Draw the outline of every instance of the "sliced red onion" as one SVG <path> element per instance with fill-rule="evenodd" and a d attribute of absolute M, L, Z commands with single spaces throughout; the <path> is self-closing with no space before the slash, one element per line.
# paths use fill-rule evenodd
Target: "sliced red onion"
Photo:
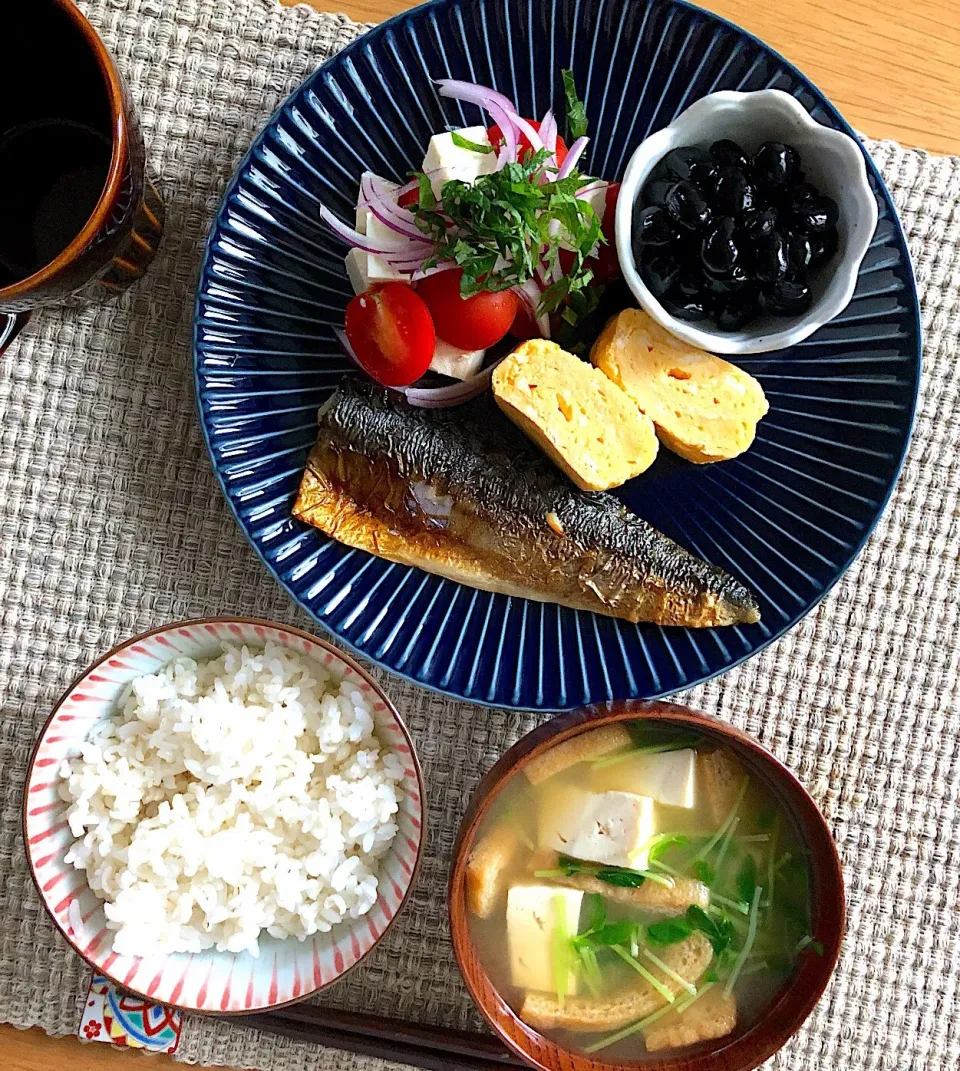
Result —
<path fill-rule="evenodd" d="M 527 120 L 521 117 L 514 112 L 510 112 L 509 117 L 519 130 L 526 138 L 534 152 L 541 150 L 545 147 L 541 136 Z"/>
<path fill-rule="evenodd" d="M 389 229 L 423 246 L 431 246 L 430 241 L 414 227 L 412 223 L 403 223 L 383 207 L 382 203 L 373 201 L 366 201 L 366 205 L 377 220 Z"/>
<path fill-rule="evenodd" d="M 545 148 L 552 153 L 556 152 L 557 145 L 558 127 L 556 118 L 551 109 L 546 112 L 540 123 L 540 128 L 539 133 Z"/>
<path fill-rule="evenodd" d="M 371 175 L 365 175 L 361 182 L 361 200 L 357 207 L 367 207 L 374 216 L 385 226 L 417 243 L 429 245 L 430 241 L 414 225 L 412 216 L 396 204 L 396 194 L 383 180 Z"/>
<path fill-rule="evenodd" d="M 500 130 L 503 137 L 503 143 L 498 153 L 497 165 L 500 170 L 508 163 L 514 162 L 518 159 L 519 141 L 518 129 L 512 119 L 512 112 L 501 108 L 491 102 L 487 108 Z"/>
<path fill-rule="evenodd" d="M 437 81 L 440 96 L 474 103 L 488 112 L 500 128 L 504 142 L 498 154 L 498 168 L 502 168 L 506 163 L 516 161 L 518 140 L 516 123 L 514 122 L 515 106 L 507 97 L 492 88 L 457 80 L 441 79 Z"/>
<path fill-rule="evenodd" d="M 561 180 L 569 176 L 576 166 L 590 139 L 586 137 L 577 138 L 570 147 L 567 155 L 557 174 L 557 181 Z"/>
<path fill-rule="evenodd" d="M 490 87 L 455 79 L 437 79 L 436 84 L 440 87 L 439 95 L 447 98 L 471 102 L 486 108 L 489 101 L 498 104 L 501 109 L 510 112 L 516 112 L 516 105 L 503 94 Z"/>
<path fill-rule="evenodd" d="M 500 362 L 498 360 L 471 378 L 458 383 L 436 388 L 420 388 L 413 386 L 400 389 L 411 405 L 424 408 L 443 408 L 461 405 L 485 392 L 490 386 L 493 371 Z"/>
<path fill-rule="evenodd" d="M 334 233 L 349 245 L 358 247 L 368 252 L 377 254 L 392 253 L 410 253 L 415 251 L 413 244 L 408 238 L 399 238 L 395 241 L 383 239 L 372 241 L 367 237 L 346 224 L 323 205 L 319 213 L 321 218 Z"/>

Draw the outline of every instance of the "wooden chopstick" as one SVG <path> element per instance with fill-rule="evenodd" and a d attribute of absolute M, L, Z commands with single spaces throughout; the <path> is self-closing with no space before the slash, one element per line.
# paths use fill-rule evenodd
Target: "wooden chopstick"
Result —
<path fill-rule="evenodd" d="M 496 1071 L 503 1068 L 527 1068 L 526 1064 L 510 1054 L 498 1039 L 488 1035 L 449 1029 L 362 1013 L 347 1012 L 315 1005 L 301 1004 L 270 1012 L 246 1016 L 237 1020 L 239 1025 L 249 1025 L 268 1032 L 361 1054 L 408 1064 L 434 1071 Z"/>

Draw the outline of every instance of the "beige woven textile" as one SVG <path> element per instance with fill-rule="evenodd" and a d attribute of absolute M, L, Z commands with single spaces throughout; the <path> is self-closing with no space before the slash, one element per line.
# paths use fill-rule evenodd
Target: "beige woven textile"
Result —
<path fill-rule="evenodd" d="M 62 1034 L 76 1031 L 88 972 L 53 932 L 23 866 L 19 807 L 25 768 L 36 732 L 58 694 L 98 653 L 139 630 L 188 616 L 240 611 L 310 626 L 248 549 L 215 484 L 196 421 L 189 330 L 202 243 L 223 187 L 252 138 L 290 89 L 361 29 L 343 17 L 275 7 L 272 0 L 80 0 L 118 58 L 141 113 L 152 166 L 169 205 L 167 238 L 148 279 L 109 308 L 43 313 L 0 365 L 0 1020 Z M 927 341 L 922 395 L 914 443 L 894 501 L 858 563 L 821 608 L 773 649 L 687 697 L 759 737 L 801 776 L 828 816 L 844 861 L 849 893 L 849 931 L 839 972 L 809 1023 L 770 1065 L 796 1071 L 954 1071 L 960 1063 L 960 726 L 957 630 L 960 467 L 960 161 L 870 143 L 907 227 L 921 292 Z M 431 825 L 426 864 L 412 905 L 372 959 L 326 998 L 337 1005 L 479 1029 L 448 949 L 444 902 L 447 863 L 459 815 L 476 779 L 537 717 L 460 704 L 386 677 L 388 688 L 417 737 L 427 777 Z M 279 1071 L 318 1069 L 384 1071 L 384 1063 L 261 1035 L 234 1022 L 192 1019 L 185 1028 L 178 1059 Z"/>

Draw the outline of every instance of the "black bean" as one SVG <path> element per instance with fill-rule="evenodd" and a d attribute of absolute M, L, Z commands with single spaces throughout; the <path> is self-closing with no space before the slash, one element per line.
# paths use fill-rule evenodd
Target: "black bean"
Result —
<path fill-rule="evenodd" d="M 676 148 L 667 153 L 656 166 L 657 177 L 671 177 L 675 180 L 686 181 L 697 181 L 708 173 L 713 166 L 713 162 L 710 153 L 706 150 L 696 146 L 689 146 Z"/>
<path fill-rule="evenodd" d="M 677 180 L 668 178 L 666 179 L 650 181 L 643 187 L 641 194 L 641 199 L 644 205 L 650 205 L 663 206 L 665 202 L 667 194 Z"/>
<path fill-rule="evenodd" d="M 758 242 L 754 252 L 754 268 L 757 279 L 766 283 L 775 283 L 785 276 L 788 270 L 787 244 L 783 235 L 779 231 L 775 231 L 770 235 L 763 238 Z"/>
<path fill-rule="evenodd" d="M 737 331 L 741 330 L 754 320 L 760 313 L 760 305 L 755 295 L 744 298 L 734 298 L 717 306 L 714 311 L 714 318 L 719 329 L 726 331 Z"/>
<path fill-rule="evenodd" d="M 806 312 L 812 304 L 812 296 L 810 288 L 805 279 L 798 277 L 787 277 L 780 280 L 763 292 L 763 304 L 766 309 L 775 315 L 786 316 L 795 316 Z"/>
<path fill-rule="evenodd" d="M 786 144 L 774 141 L 769 141 L 762 144 L 753 156 L 751 163 L 753 176 L 759 185 L 766 187 L 780 187 L 788 183 L 796 181 L 799 176 L 800 166 L 800 158 L 796 150 Z"/>
<path fill-rule="evenodd" d="M 684 298 L 679 295 L 667 295 L 662 300 L 663 306 L 670 315 L 688 321 L 699 321 L 705 319 L 708 314 L 708 304 L 701 298 Z"/>
<path fill-rule="evenodd" d="M 738 143 L 730 139 L 722 139 L 713 143 L 710 148 L 710 154 L 715 163 L 721 168 L 736 167 L 745 172 L 749 166 L 749 161 L 747 155 Z"/>
<path fill-rule="evenodd" d="M 710 192 L 711 202 L 718 213 L 735 216 L 739 218 L 744 216 L 756 207 L 757 199 L 756 190 L 742 170 L 735 168 L 724 168 L 717 173 Z"/>
<path fill-rule="evenodd" d="M 788 231 L 787 236 L 787 249 L 789 269 L 794 274 L 804 274 L 809 269 L 813 258 L 813 251 L 810 238 L 801 232 Z"/>
<path fill-rule="evenodd" d="M 808 234 L 822 233 L 830 229 L 835 228 L 839 218 L 839 208 L 835 201 L 827 196 L 821 195 L 806 201 L 801 211 L 796 214 L 797 225 Z"/>
<path fill-rule="evenodd" d="M 742 228 L 744 235 L 750 242 L 755 243 L 761 238 L 770 236 L 777 227 L 779 222 L 779 213 L 775 208 L 770 207 L 760 210 L 755 210 L 747 214 L 743 221 Z"/>
<path fill-rule="evenodd" d="M 661 297 L 671 289 L 680 271 L 679 265 L 669 256 L 656 253 L 641 263 L 640 274 L 648 288 L 655 297 Z"/>
<path fill-rule="evenodd" d="M 667 191 L 664 204 L 671 218 L 681 226 L 691 230 L 700 230 L 709 223 L 712 215 L 710 207 L 703 195 L 695 185 L 688 181 L 678 181 Z"/>
<path fill-rule="evenodd" d="M 738 263 L 740 256 L 739 246 L 736 240 L 735 223 L 732 217 L 727 216 L 718 220 L 715 228 L 708 232 L 702 243 L 701 254 L 702 266 L 706 272 L 718 275 L 724 275 L 730 272 Z"/>
<path fill-rule="evenodd" d="M 643 206 L 638 201 L 634 208 L 633 229 L 633 241 L 643 246 L 662 246 L 676 240 L 676 230 L 667 213 L 662 207 L 654 205 Z"/>
<path fill-rule="evenodd" d="M 838 233 L 835 226 L 823 232 L 810 235 L 809 239 L 812 253 L 809 268 L 815 269 L 830 261 L 837 252 L 839 241 Z"/>

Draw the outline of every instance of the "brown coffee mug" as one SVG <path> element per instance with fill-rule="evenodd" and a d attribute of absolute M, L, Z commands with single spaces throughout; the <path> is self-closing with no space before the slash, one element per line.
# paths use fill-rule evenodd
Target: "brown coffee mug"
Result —
<path fill-rule="evenodd" d="M 35 309 L 51 305 L 92 303 L 120 292 L 143 275 L 156 253 L 163 230 L 164 208 L 159 194 L 146 177 L 144 142 L 125 85 L 103 42 L 72 0 L 17 0 L 3 16 L 5 53 L 18 61 L 0 68 L 0 355 L 10 345 Z"/>

